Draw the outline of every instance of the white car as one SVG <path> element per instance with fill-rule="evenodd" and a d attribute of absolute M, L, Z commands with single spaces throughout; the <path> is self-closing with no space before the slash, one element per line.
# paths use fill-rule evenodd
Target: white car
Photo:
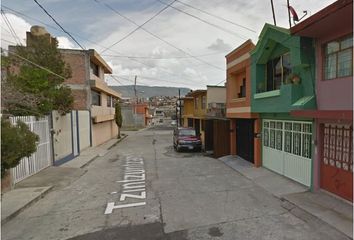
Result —
<path fill-rule="evenodd" d="M 171 120 L 171 124 L 172 126 L 176 126 L 177 125 L 177 121 L 176 120 L 173 120 L 172 122 Z"/>

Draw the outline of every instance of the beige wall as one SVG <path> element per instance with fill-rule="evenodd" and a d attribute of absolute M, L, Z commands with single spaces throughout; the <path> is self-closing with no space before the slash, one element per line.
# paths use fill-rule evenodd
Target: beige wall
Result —
<path fill-rule="evenodd" d="M 207 86 L 207 107 L 209 103 L 226 103 L 226 88 L 224 87 L 215 87 Z"/>
<path fill-rule="evenodd" d="M 71 118 L 71 114 L 69 113 L 63 116 L 58 113 L 57 111 L 53 111 L 53 128 L 55 132 L 53 136 L 54 136 L 53 140 L 54 148 L 54 156 L 55 160 L 59 160 L 71 154 L 72 152 L 72 139 Z"/>
<path fill-rule="evenodd" d="M 89 111 L 78 111 L 79 133 L 79 137 L 80 151 L 90 146 L 90 116 Z"/>
<path fill-rule="evenodd" d="M 101 144 L 113 138 L 117 137 L 118 131 L 117 127 L 114 121 L 107 121 L 98 123 L 92 125 L 93 135 L 93 146 L 96 146 Z"/>

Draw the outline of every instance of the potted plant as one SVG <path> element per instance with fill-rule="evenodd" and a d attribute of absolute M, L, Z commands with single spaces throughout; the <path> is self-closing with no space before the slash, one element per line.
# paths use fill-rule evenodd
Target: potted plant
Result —
<path fill-rule="evenodd" d="M 299 84 L 301 80 L 299 76 L 297 74 L 291 73 L 290 73 L 285 80 L 285 84 L 293 84 L 297 85 Z"/>

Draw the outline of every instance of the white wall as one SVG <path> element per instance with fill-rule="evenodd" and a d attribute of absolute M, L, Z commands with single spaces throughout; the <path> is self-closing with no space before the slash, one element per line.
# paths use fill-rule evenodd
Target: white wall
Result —
<path fill-rule="evenodd" d="M 72 152 L 72 139 L 71 118 L 71 114 L 69 113 L 65 115 L 60 115 L 57 111 L 53 111 L 52 115 L 53 117 L 53 128 L 55 132 L 53 136 L 54 152 L 54 156 L 55 160 L 59 160 L 71 154 Z"/>

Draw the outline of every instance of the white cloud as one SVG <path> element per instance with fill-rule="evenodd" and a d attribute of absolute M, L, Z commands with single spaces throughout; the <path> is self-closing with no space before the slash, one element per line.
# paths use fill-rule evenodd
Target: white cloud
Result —
<path fill-rule="evenodd" d="M 226 71 L 225 55 L 243 43 L 246 39 L 225 32 L 208 25 L 186 15 L 169 8 L 143 27 L 172 44 L 167 44 L 157 39 L 140 29 L 130 36 L 109 50 L 104 52 L 103 57 L 112 67 L 114 74 L 127 78 L 131 81 L 134 80 L 134 75 L 138 75 L 138 83 L 143 84 L 178 86 L 184 86 L 194 88 L 205 88 L 205 85 L 213 85 L 225 79 Z M 223 28 L 242 35 L 257 43 L 258 36 L 265 23 L 273 23 L 272 13 L 269 1 L 250 0 L 246 1 L 240 0 L 231 1 L 225 0 L 206 1 L 202 0 L 195 0 L 189 4 L 232 21 L 236 24 L 230 24 L 175 2 L 174 6 Z M 96 41 L 98 45 L 80 40 L 82 44 L 88 48 L 93 48 L 100 52 L 104 46 L 108 47 L 124 37 L 136 27 L 108 9 L 95 3 L 89 4 L 85 0 L 75 2 L 77 9 L 85 10 L 85 14 L 78 14 L 72 19 L 66 17 L 64 25 L 70 29 L 78 29 L 75 33 L 92 41 Z M 146 0 L 139 1 L 106 1 L 119 10 L 118 5 L 123 7 L 119 11 L 138 23 L 142 23 L 165 6 L 156 1 L 152 4 Z M 335 1 L 333 0 L 299 0 L 290 2 L 300 16 L 303 10 L 307 10 L 313 14 Z M 275 9 L 278 26 L 288 28 L 288 15 L 284 0 L 274 0 Z M 72 1 L 62 0 L 61 8 L 57 10 L 56 14 L 58 18 L 67 16 L 67 6 L 72 5 Z M 73 42 L 66 37 L 57 37 L 61 46 L 74 47 Z M 181 51 L 182 49 L 192 55 L 209 55 L 198 57 L 204 61 L 210 63 L 209 65 L 190 57 Z M 129 59 L 125 57 L 106 56 L 108 55 L 144 56 L 149 58 Z M 237 24 L 251 28 L 254 32 L 244 29 Z M 29 31 L 29 25 L 27 29 L 17 30 L 25 35 L 25 31 Z M 162 79 L 159 83 L 147 78 Z M 53 35 L 64 36 L 63 33 L 54 32 Z M 210 64 L 216 66 L 224 70 L 214 69 Z M 21 4 L 17 4 L 17 9 L 21 11 Z M 131 84 L 132 82 L 121 80 L 125 84 Z M 148 7 L 139 10 L 139 5 Z M 117 85 L 117 81 L 109 83 Z M 155 59 L 157 58 L 170 58 L 168 59 Z M 176 48 L 169 46 L 174 44 Z"/>
<path fill-rule="evenodd" d="M 31 26 L 28 22 L 21 18 L 15 15 L 9 13 L 5 13 L 5 15 L 12 27 L 14 31 L 18 37 L 19 38 L 13 37 L 9 28 L 6 24 L 4 20 L 4 17 L 2 15 L 1 28 L 1 38 L 4 40 L 1 42 L 1 46 L 6 49 L 8 48 L 8 45 L 17 45 L 20 40 L 21 45 L 25 45 L 26 43 L 25 38 L 26 40 L 26 32 L 30 30 Z"/>
<path fill-rule="evenodd" d="M 58 46 L 59 48 L 70 49 L 78 49 L 78 47 L 71 41 L 66 37 L 64 36 L 58 36 L 60 37 L 56 37 L 58 41 Z"/>

